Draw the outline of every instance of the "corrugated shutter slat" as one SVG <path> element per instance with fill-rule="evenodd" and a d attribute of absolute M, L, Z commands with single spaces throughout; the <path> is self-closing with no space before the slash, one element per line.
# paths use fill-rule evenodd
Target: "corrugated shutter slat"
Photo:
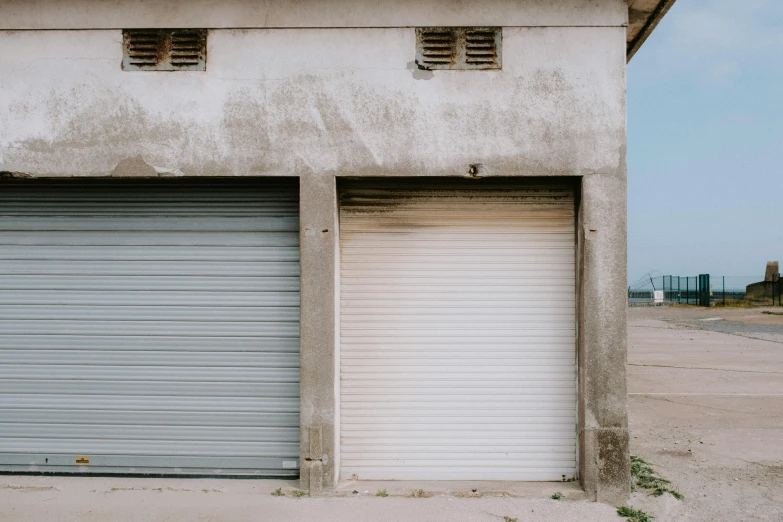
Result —
<path fill-rule="evenodd" d="M 360 479 L 557 480 L 576 476 L 575 251 L 574 191 L 569 183 L 547 182 L 463 181 L 417 181 L 346 183 L 340 197 L 341 300 L 341 478 L 357 475 Z"/>
<path fill-rule="evenodd" d="M 0 193 L 0 469 L 12 471 L 58 471 L 227 475 L 297 476 L 299 451 L 299 262 L 298 191 L 295 182 L 280 180 L 177 180 L 78 180 L 2 182 Z M 90 457 L 89 465 L 76 466 L 77 456 Z"/>

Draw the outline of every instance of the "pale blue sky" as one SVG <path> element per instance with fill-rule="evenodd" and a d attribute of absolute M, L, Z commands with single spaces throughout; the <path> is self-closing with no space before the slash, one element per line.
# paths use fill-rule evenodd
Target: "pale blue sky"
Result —
<path fill-rule="evenodd" d="M 678 0 L 628 65 L 628 127 L 629 281 L 634 281 L 653 269 L 665 274 L 761 275 L 768 260 L 783 260 L 783 2 L 776 0 Z"/>

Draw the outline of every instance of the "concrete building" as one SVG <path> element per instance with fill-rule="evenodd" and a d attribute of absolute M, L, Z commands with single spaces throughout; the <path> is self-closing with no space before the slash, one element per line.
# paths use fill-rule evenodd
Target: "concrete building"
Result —
<path fill-rule="evenodd" d="M 783 293 L 781 287 L 779 265 L 779 261 L 769 261 L 766 265 L 764 280 L 759 282 L 753 283 L 746 286 L 746 294 L 747 298 L 756 299 L 773 299 Z"/>
<path fill-rule="evenodd" d="M 626 64 L 674 0 L 486 0 L 481 2 L 304 0 L 163 1 L 0 0 L 0 243 L 0 401 L 4 434 L 0 442 L 1 471 L 295 476 L 314 494 L 330 492 L 341 479 L 398 479 L 577 480 L 599 501 L 620 502 L 630 493 L 626 392 Z"/>

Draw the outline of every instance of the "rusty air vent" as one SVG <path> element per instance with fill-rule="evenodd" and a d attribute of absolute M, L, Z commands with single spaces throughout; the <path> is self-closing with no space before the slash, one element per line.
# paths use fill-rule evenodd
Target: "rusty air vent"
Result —
<path fill-rule="evenodd" d="M 203 29 L 134 29 L 123 31 L 123 56 L 122 69 L 128 71 L 204 71 L 206 67 L 206 41 L 207 31 Z"/>
<path fill-rule="evenodd" d="M 447 27 L 416 28 L 417 45 L 416 50 L 416 64 L 420 69 L 431 70 L 468 70 L 501 69 L 501 53 L 502 33 L 500 28 L 474 27 L 465 28 Z"/>
<path fill-rule="evenodd" d="M 417 58 L 416 63 L 420 68 L 431 69 L 448 69 L 453 66 L 456 55 L 457 34 L 452 28 L 421 28 L 416 30 L 417 36 Z"/>

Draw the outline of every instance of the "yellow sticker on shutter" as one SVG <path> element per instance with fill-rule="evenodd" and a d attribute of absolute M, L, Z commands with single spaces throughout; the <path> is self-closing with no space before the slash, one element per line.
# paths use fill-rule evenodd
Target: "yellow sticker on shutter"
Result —
<path fill-rule="evenodd" d="M 91 462 L 88 456 L 76 456 L 75 459 L 75 463 L 78 465 L 87 465 Z"/>

